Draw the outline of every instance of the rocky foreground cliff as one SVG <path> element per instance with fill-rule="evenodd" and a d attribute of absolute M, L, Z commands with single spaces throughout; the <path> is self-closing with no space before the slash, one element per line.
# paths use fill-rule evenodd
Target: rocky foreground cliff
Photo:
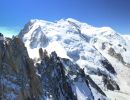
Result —
<path fill-rule="evenodd" d="M 1 38 L 0 43 L 0 100 L 39 100 L 41 92 L 42 92 L 41 90 L 40 81 L 37 75 L 36 74 L 36 70 L 33 63 L 32 59 L 29 58 L 28 55 L 26 48 L 22 42 L 17 38 L 9 39 L 11 38 L 3 38 L 3 41 Z"/>

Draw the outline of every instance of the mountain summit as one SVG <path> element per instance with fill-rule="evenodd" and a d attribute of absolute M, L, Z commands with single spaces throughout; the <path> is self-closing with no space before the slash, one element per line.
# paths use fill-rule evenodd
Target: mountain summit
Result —
<path fill-rule="evenodd" d="M 130 78 L 129 80 L 130 74 L 130 40 L 128 36 L 121 35 L 109 27 L 95 27 L 85 23 L 76 20 L 71 18 L 67 19 L 62 19 L 55 22 L 51 22 L 42 20 L 34 19 L 29 21 L 24 27 L 21 31 L 18 36 L 23 42 L 22 46 L 14 46 L 18 43 L 12 42 L 10 43 L 12 48 L 18 52 L 21 56 L 16 55 L 17 59 L 19 59 L 16 66 L 16 72 L 13 71 L 14 75 L 20 72 L 20 68 L 27 69 L 25 73 L 19 75 L 24 76 L 24 79 L 28 79 L 27 84 L 21 87 L 23 88 L 21 97 L 25 98 L 25 100 L 86 100 L 129 100 L 130 96 Z M 0 52 L 2 56 L 2 52 L 4 46 L 5 50 L 7 48 L 4 43 L 9 42 L 5 39 L 1 41 L 2 45 L 0 48 Z M 19 96 L 16 91 L 10 90 L 13 95 L 13 100 L 17 100 L 17 96 Z M 28 95 L 24 95 L 26 90 L 26 85 L 29 84 L 28 91 Z M 5 52 L 6 56 L 13 55 L 13 52 Z M 21 66 L 22 61 L 24 61 L 24 65 Z M 5 91 L 1 94 L 7 94 Z M 6 59 L 4 62 L 8 64 Z M 21 52 L 21 47 L 24 48 Z M 14 61 L 14 57 L 11 61 L 15 62 Z M 13 70 L 13 65 L 10 65 L 12 68 Z M 2 75 L 6 76 L 8 73 Z M 9 85 L 3 84 L 7 87 Z M 34 90 L 37 89 L 38 93 Z M 27 53 L 25 48 L 25 47 L 27 48 Z M 13 39 L 9 41 L 14 41 Z M 36 88 L 36 83 L 38 87 Z M 26 64 L 29 63 L 29 66 Z M 15 77 L 16 79 L 19 77 Z"/>
<path fill-rule="evenodd" d="M 130 99 L 130 91 L 129 93 L 130 85 L 130 79 L 129 81 L 130 73 L 130 55 L 129 57 L 130 51 L 130 45 L 128 42 L 129 40 L 122 36 L 118 33 L 109 27 L 100 27 L 100 28 L 89 25 L 85 23 L 83 23 L 71 18 L 67 18 L 69 19 L 62 19 L 56 22 L 50 22 L 36 19 L 29 21 L 21 31 L 19 35 L 19 37 L 24 43 L 27 48 L 29 55 L 32 59 L 35 59 L 35 63 L 39 62 L 38 57 L 39 59 L 39 53 L 38 55 L 39 48 L 41 48 L 46 51 L 50 54 L 53 52 L 55 52 L 59 58 L 67 59 L 76 64 L 80 67 L 79 68 L 83 70 L 85 75 L 89 75 L 91 78 L 99 87 L 105 94 L 106 95 L 105 97 L 109 99 L 116 100 L 114 99 L 121 100 L 123 99 L 128 100 L 129 97 Z M 79 82 L 76 84 L 71 86 L 71 88 L 75 88 L 76 89 L 72 91 L 76 94 L 77 99 L 82 100 L 86 100 L 86 98 L 90 98 L 86 95 L 87 93 L 84 86 L 79 86 L 79 84 L 83 84 L 83 82 Z M 96 90 L 91 89 L 93 87 L 91 86 L 90 86 L 91 92 L 92 90 L 93 97 L 95 100 L 97 99 L 97 95 L 95 91 Z M 68 65 L 65 69 L 72 69 L 72 65 Z M 62 61 L 63 65 L 66 62 Z M 67 74 L 66 77 L 68 77 Z M 71 78 L 72 80 L 72 75 Z M 90 100 L 92 99 L 91 97 Z"/>

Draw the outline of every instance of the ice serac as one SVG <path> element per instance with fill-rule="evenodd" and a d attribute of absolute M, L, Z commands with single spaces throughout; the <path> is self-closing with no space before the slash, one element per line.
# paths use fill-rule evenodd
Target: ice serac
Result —
<path fill-rule="evenodd" d="M 35 64 L 39 63 L 40 65 L 36 67 L 44 70 L 49 70 L 49 73 L 54 73 L 51 75 L 45 72 L 36 72 L 40 76 L 44 77 L 40 79 L 44 81 L 43 82 L 47 81 L 50 83 L 51 78 L 55 84 L 55 81 L 57 84 L 55 88 L 47 86 L 48 90 L 47 94 L 51 96 L 46 98 L 51 98 L 61 99 L 60 97 L 72 99 L 72 98 L 76 98 L 79 100 L 85 100 L 88 98 L 93 100 L 103 99 L 107 99 L 116 100 L 114 99 L 120 100 L 124 99 L 129 100 L 130 96 L 130 79 L 129 81 L 130 73 L 130 47 L 129 38 L 121 35 L 109 27 L 95 27 L 71 18 L 66 19 L 62 19 L 56 22 L 51 22 L 40 20 L 33 20 L 29 21 L 21 31 L 19 37 L 24 43 L 27 48 L 29 55 L 35 62 Z M 44 52 L 45 49 L 48 53 L 48 55 L 53 55 L 52 52 L 55 52 L 60 59 L 54 62 L 60 62 L 64 65 L 63 70 L 64 75 L 60 76 L 61 83 L 69 84 L 66 86 L 69 87 L 71 93 L 65 94 L 63 93 L 67 90 L 62 87 L 62 89 L 59 89 L 58 81 L 55 80 L 56 76 L 53 70 L 57 71 L 62 70 L 61 67 L 56 67 L 59 69 L 55 69 L 56 66 L 61 66 L 56 63 L 55 67 L 50 65 L 52 63 L 46 63 L 43 67 L 42 63 L 46 60 L 39 60 L 40 58 L 44 59 L 44 57 L 39 55 L 39 50 L 41 47 Z M 76 71 L 73 67 L 73 64 L 77 64 L 78 68 L 84 73 L 79 75 L 80 71 L 78 72 L 78 76 L 72 73 Z M 62 93 L 61 96 L 56 96 L 53 92 L 58 89 L 57 93 Z M 64 64 L 64 62 L 68 63 L 72 62 L 72 66 Z M 53 58 L 49 57 L 49 61 L 54 63 Z M 76 82 L 72 80 L 76 76 Z M 64 80 L 63 82 L 63 77 L 68 77 Z M 49 75 L 49 76 L 46 80 L 46 76 Z M 42 68 L 46 66 L 48 68 Z M 71 94 L 71 98 L 68 96 Z M 100 94 L 97 94 L 97 90 L 98 92 Z M 81 77 L 84 76 L 85 78 Z M 52 90 L 50 93 L 49 91 Z"/>

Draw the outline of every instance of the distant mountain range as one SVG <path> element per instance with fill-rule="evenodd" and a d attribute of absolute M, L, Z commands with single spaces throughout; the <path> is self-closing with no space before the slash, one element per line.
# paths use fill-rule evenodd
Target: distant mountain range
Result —
<path fill-rule="evenodd" d="M 0 41 L 0 91 L 0 100 L 129 100 L 130 98 L 130 49 L 130 35 L 121 35 L 109 27 L 95 27 L 71 18 L 67 19 L 62 19 L 56 22 L 50 22 L 42 20 L 35 19 L 28 22 L 21 31 L 18 36 L 12 38 L 7 38 L 0 35 L 4 39 Z"/>

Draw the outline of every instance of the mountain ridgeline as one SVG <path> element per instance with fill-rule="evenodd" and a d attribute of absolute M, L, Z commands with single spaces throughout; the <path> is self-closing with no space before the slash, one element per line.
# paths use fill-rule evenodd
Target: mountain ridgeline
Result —
<path fill-rule="evenodd" d="M 0 77 L 1 81 L 0 82 L 0 90 L 2 90 L 0 93 L 1 100 L 43 100 L 49 98 L 55 100 L 77 100 L 77 96 L 75 92 L 75 88 L 76 88 L 74 84 L 79 84 L 79 86 L 82 85 L 84 86 L 84 91 L 86 91 L 86 97 L 88 94 L 88 98 L 93 99 L 94 99 L 93 92 L 92 94 L 91 88 L 92 88 L 96 90 L 103 97 L 107 96 L 105 94 L 88 75 L 85 75 L 84 71 L 77 65 L 72 62 L 68 59 L 58 57 L 56 53 L 52 52 L 50 56 L 47 54 L 47 50 L 43 52 L 42 48 L 39 49 L 40 61 L 40 63 L 36 63 L 35 67 L 33 61 L 33 60 L 28 57 L 28 54 L 26 48 L 22 42 L 19 38 L 14 37 L 13 39 L 7 38 L 4 39 L 6 40 L 0 41 L 0 66 L 1 64 L 0 70 L 1 68 Z M 69 69 L 65 69 L 67 65 Z M 70 77 L 75 77 L 73 78 Z"/>
<path fill-rule="evenodd" d="M 71 18 L 66 19 L 62 19 L 56 22 L 51 22 L 40 20 L 35 19 L 28 22 L 21 31 L 18 36 L 11 38 L 7 38 L 0 34 L 0 100 L 116 100 L 129 100 L 130 96 L 130 78 L 129 80 L 130 74 L 130 46 L 128 37 L 123 36 L 116 32 L 112 29 L 108 27 L 103 27 L 99 28 L 83 23 Z"/>

